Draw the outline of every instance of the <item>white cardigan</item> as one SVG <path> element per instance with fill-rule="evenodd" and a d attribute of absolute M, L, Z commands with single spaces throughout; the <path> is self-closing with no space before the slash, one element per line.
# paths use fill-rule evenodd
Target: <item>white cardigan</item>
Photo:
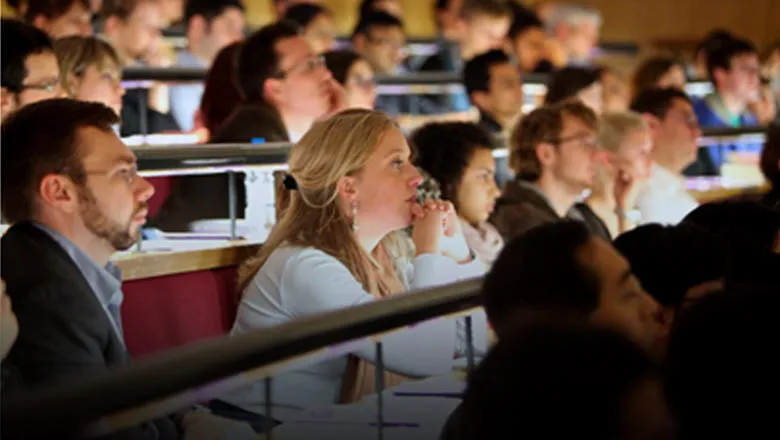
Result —
<path fill-rule="evenodd" d="M 375 301 L 342 263 L 316 248 L 282 247 L 273 252 L 245 290 L 231 334 L 236 335 L 274 326 L 298 318 L 346 308 Z M 308 407 L 337 403 L 349 353 L 371 361 L 375 358 L 375 345 L 368 339 L 334 350 L 328 350 L 317 358 L 298 362 L 273 376 L 272 388 L 273 418 L 284 422 Z M 382 339 L 384 363 L 389 370 L 409 376 L 422 377 L 446 373 L 452 370 L 454 360 L 465 353 L 465 330 L 463 319 L 442 318 L 418 324 L 412 327 L 386 336 Z M 487 268 L 478 261 L 462 265 L 442 255 L 424 254 L 415 258 L 406 265 L 407 290 L 436 286 L 483 275 Z M 221 400 L 262 415 L 265 411 L 265 388 L 262 380 L 222 396 Z M 475 354 L 482 356 L 487 350 L 487 320 L 482 309 L 472 314 Z"/>

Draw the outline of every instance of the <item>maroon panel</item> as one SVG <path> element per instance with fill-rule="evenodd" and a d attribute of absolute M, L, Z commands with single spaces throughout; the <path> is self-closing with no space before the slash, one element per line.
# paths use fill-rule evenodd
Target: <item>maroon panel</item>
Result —
<path fill-rule="evenodd" d="M 232 267 L 128 281 L 123 284 L 124 302 L 122 307 L 123 325 L 127 347 L 133 357 L 139 357 L 202 339 L 223 335 L 232 327 L 236 311 L 236 298 L 235 291 L 236 269 Z"/>
<path fill-rule="evenodd" d="M 148 218 L 154 218 L 171 192 L 172 189 L 175 182 L 175 176 L 162 176 L 160 177 L 150 177 L 145 179 L 155 188 L 155 192 L 152 197 L 148 200 L 149 208 Z"/>

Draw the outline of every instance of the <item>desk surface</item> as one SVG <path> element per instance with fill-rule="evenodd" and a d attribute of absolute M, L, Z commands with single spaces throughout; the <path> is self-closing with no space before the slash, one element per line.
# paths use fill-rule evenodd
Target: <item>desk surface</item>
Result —
<path fill-rule="evenodd" d="M 206 270 L 239 265 L 258 252 L 260 243 L 242 240 L 236 241 L 211 241 L 201 240 L 184 242 L 175 240 L 157 240 L 143 242 L 141 252 L 130 251 L 117 254 L 112 260 L 123 270 L 123 280 L 128 281 L 202 270 Z"/>

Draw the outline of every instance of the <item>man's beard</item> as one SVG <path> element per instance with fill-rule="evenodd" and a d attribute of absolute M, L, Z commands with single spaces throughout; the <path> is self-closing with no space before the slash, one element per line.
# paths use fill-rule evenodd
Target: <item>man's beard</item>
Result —
<path fill-rule="evenodd" d="M 139 228 L 131 228 L 132 215 L 124 225 L 110 219 L 103 214 L 98 207 L 96 198 L 88 187 L 83 187 L 79 194 L 80 214 L 84 223 L 88 230 L 96 236 L 105 239 L 116 251 L 122 251 L 130 248 L 140 238 L 140 233 Z M 147 203 L 141 203 L 137 209 L 133 211 L 133 216 L 139 212 L 147 208 Z"/>

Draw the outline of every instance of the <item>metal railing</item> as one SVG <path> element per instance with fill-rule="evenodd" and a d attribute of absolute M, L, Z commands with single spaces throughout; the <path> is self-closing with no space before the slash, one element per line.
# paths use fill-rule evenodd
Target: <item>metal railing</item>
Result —
<path fill-rule="evenodd" d="M 174 349 L 149 359 L 112 371 L 77 377 L 76 381 L 10 394 L 2 401 L 3 421 L 3 437 L 8 438 L 67 438 L 73 434 L 103 435 L 144 422 L 182 408 L 218 397 L 226 392 L 265 378 L 273 399 L 273 374 L 291 360 L 314 355 L 330 348 L 343 352 L 345 344 L 370 338 L 374 339 L 377 351 L 377 436 L 382 439 L 384 422 L 382 395 L 383 385 L 382 336 L 421 322 L 446 316 L 461 315 L 481 305 L 480 290 L 482 279 L 471 280 L 396 296 L 364 305 L 292 321 L 273 327 L 238 336 L 213 339 Z M 471 317 L 465 316 L 467 345 L 472 346 Z M 468 364 L 472 369 L 475 363 L 473 350 L 467 350 Z M 272 417 L 270 398 L 265 416 Z"/>

